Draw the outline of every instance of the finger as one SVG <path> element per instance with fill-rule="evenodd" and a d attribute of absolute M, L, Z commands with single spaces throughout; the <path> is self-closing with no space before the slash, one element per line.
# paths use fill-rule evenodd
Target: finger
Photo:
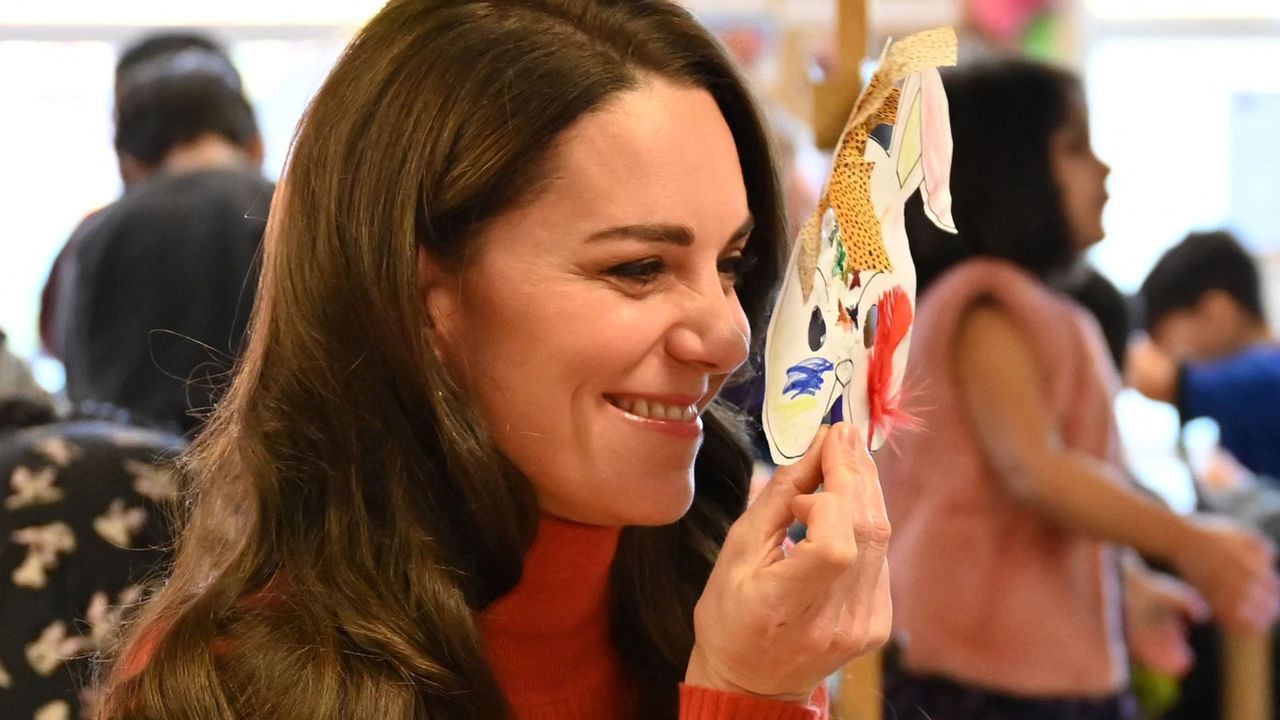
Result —
<path fill-rule="evenodd" d="M 1249 563 L 1248 571 L 1252 578 L 1254 584 L 1260 588 L 1276 594 L 1280 594 L 1280 579 L 1274 569 L 1274 559 L 1270 551 L 1270 546 L 1260 546 Z"/>
<path fill-rule="evenodd" d="M 801 493 L 813 492 L 823 481 L 822 475 L 824 451 L 827 445 L 826 439 L 831 436 L 832 427 L 828 425 L 822 425 L 812 441 L 804 456 L 794 464 L 787 466 L 780 466 L 775 472 L 774 477 L 783 476 Z"/>
<path fill-rule="evenodd" d="M 853 600 L 855 614 L 863 626 L 866 643 L 860 650 L 878 647 L 888 640 L 892 627 L 892 605 L 890 589 L 890 571 L 887 559 L 882 559 L 875 577 L 873 589 L 870 594 L 858 595 Z"/>
<path fill-rule="evenodd" d="M 876 519 L 867 514 L 864 507 L 831 492 L 793 497 L 792 507 L 797 519 L 807 525 L 806 541 L 797 546 L 792 556 L 805 553 L 820 554 L 833 563 L 843 561 L 849 563 L 846 571 L 838 578 L 832 575 L 831 590 L 840 597 L 840 605 L 849 610 L 855 626 L 865 628 L 874 623 L 877 613 L 884 615 L 889 605 L 887 578 L 887 550 L 890 531 L 887 519 Z M 810 580 L 816 580 L 824 574 L 820 567 L 800 566 L 793 569 L 811 574 Z"/>
<path fill-rule="evenodd" d="M 882 562 L 882 571 L 874 591 L 870 594 L 853 595 L 847 596 L 841 605 L 835 640 L 830 650 L 839 655 L 838 662 L 842 664 L 868 651 L 882 646 L 890 636 L 892 628 L 892 603 L 889 590 L 889 572 L 887 562 Z"/>
<path fill-rule="evenodd" d="M 1266 539 L 1261 539 L 1263 553 L 1272 566 L 1274 563 L 1276 559 L 1277 553 L 1275 544 Z"/>
<path fill-rule="evenodd" d="M 1210 606 L 1201 594 L 1192 588 L 1179 583 L 1173 595 L 1173 599 L 1181 615 L 1191 621 L 1199 623 L 1208 620 L 1212 613 Z"/>
<path fill-rule="evenodd" d="M 826 492 L 795 497 L 791 504 L 797 518 L 806 525 L 806 537 L 792 549 L 790 556 L 778 566 L 778 571 L 796 590 L 817 601 L 832 597 L 842 600 L 852 590 L 853 572 L 858 559 L 859 550 L 854 533 L 851 515 L 852 507 L 847 499 Z"/>
<path fill-rule="evenodd" d="M 1276 618 L 1277 610 L 1280 610 L 1276 596 L 1255 585 L 1246 589 L 1242 596 L 1231 605 L 1229 614 L 1221 618 L 1224 624 L 1238 631 L 1247 632 L 1260 632 L 1269 628 Z"/>
<path fill-rule="evenodd" d="M 1276 608 L 1275 604 L 1251 598 L 1240 605 L 1237 612 L 1238 616 L 1235 628 L 1249 633 L 1258 633 L 1268 630 L 1276 619 Z"/>
<path fill-rule="evenodd" d="M 829 440 L 823 449 L 824 461 L 824 492 L 847 498 L 852 504 L 851 520 L 855 531 L 855 539 L 863 551 L 866 544 L 874 545 L 877 552 L 887 549 L 889 521 L 877 470 L 855 427 L 847 423 L 842 423 L 833 429 Z"/>
<path fill-rule="evenodd" d="M 790 507 L 793 515 L 797 521 L 804 525 L 809 526 L 812 509 L 820 493 L 799 494 L 792 498 L 790 502 Z"/>
<path fill-rule="evenodd" d="M 1251 589 L 1248 597 L 1249 606 L 1255 610 L 1256 616 L 1260 618 L 1265 626 L 1269 626 L 1275 619 L 1277 614 L 1280 610 L 1280 600 L 1275 591 L 1265 587 L 1256 586 Z"/>
<path fill-rule="evenodd" d="M 791 500 L 790 507 L 795 518 L 806 526 L 805 541 L 810 543 L 827 544 L 839 547 L 846 546 L 856 552 L 857 548 L 857 538 L 855 532 L 855 506 L 846 498 L 826 492 L 798 495 Z M 855 558 L 850 557 L 850 567 Z"/>
<path fill-rule="evenodd" d="M 1256 534 L 1251 534 L 1252 548 L 1254 553 L 1270 562 L 1274 562 L 1276 555 L 1276 546 L 1268 539 Z"/>
<path fill-rule="evenodd" d="M 1201 623 L 1206 621 L 1211 617 L 1212 613 L 1211 607 L 1203 597 L 1194 591 L 1184 598 L 1180 608 L 1184 616 L 1190 621 L 1196 623 Z"/>
<path fill-rule="evenodd" d="M 867 497 L 867 483 L 876 485 L 878 495 L 878 472 L 860 435 L 852 425 L 842 421 L 831 429 L 828 442 L 822 447 L 822 469 L 824 489 L 857 502 L 865 501 Z"/>
<path fill-rule="evenodd" d="M 842 513 L 833 512 L 820 520 L 846 523 L 840 529 L 819 521 L 817 534 L 810 534 L 816 541 L 848 542 L 851 531 L 854 549 L 851 570 L 832 582 L 833 590 L 841 593 L 841 610 L 849 615 L 843 624 L 867 635 L 868 641 L 879 644 L 887 635 L 892 616 L 888 587 L 887 548 L 891 532 L 876 469 L 857 432 L 847 422 L 834 426 L 823 450 L 824 492 L 810 497 L 798 496 L 791 502 L 799 517 L 806 513 L 817 520 L 819 508 L 842 508 Z M 822 568 L 805 567 L 800 569 L 820 577 Z M 814 551 L 832 551 L 819 545 Z"/>
<path fill-rule="evenodd" d="M 819 430 L 804 457 L 791 466 L 779 467 L 754 503 L 752 503 L 734 525 L 735 530 L 753 542 L 774 537 L 778 531 L 789 527 L 793 519 L 791 500 L 799 494 L 811 492 L 822 482 L 821 450 L 830 428 L 823 426 Z"/>

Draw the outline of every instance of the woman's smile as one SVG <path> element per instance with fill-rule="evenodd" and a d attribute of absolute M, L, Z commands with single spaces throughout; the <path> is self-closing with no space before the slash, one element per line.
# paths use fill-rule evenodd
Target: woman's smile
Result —
<path fill-rule="evenodd" d="M 666 433 L 682 438 L 700 438 L 702 431 L 699 403 L 703 396 L 675 395 L 635 395 L 609 394 L 604 397 L 610 406 L 621 411 L 625 418 L 643 428 Z"/>

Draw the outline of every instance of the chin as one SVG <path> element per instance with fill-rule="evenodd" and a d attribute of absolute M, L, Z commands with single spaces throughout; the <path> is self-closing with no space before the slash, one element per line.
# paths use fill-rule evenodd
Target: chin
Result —
<path fill-rule="evenodd" d="M 620 477 L 620 481 L 604 487 L 594 488 L 590 496 L 562 496 L 555 500 L 541 498 L 542 510 L 552 515 L 583 524 L 607 527 L 634 526 L 660 526 L 672 524 L 684 516 L 692 505 L 694 493 L 691 476 L 685 475 L 675 478 L 655 478 L 652 474 L 641 477 Z"/>
<path fill-rule="evenodd" d="M 631 497 L 623 504 L 616 506 L 618 524 L 626 526 L 661 526 L 675 523 L 687 513 L 692 504 L 694 496 L 692 479 L 686 476 L 681 478 L 655 483 L 653 477 L 647 478 L 647 483 L 639 481 L 629 487 L 650 487 L 653 491 L 639 497 Z"/>
<path fill-rule="evenodd" d="M 630 513 L 630 517 L 622 524 L 628 526 L 658 527 L 673 524 L 680 520 L 688 511 L 692 504 L 692 499 L 678 508 L 655 509 L 654 511 L 646 513 Z"/>
<path fill-rule="evenodd" d="M 661 526 L 673 524 L 681 519 L 689 510 L 693 501 L 692 487 L 690 491 L 675 497 L 659 498 L 655 497 L 644 498 L 642 502 L 631 503 L 628 507 L 620 509 L 620 524 L 626 526 Z"/>

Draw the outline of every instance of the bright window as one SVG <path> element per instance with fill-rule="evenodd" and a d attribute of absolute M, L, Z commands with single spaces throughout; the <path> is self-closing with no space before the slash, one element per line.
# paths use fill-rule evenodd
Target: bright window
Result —
<path fill-rule="evenodd" d="M 89 212 L 115 200 L 121 189 L 112 142 L 111 100 L 114 62 L 122 42 L 142 34 L 135 30 L 122 37 L 94 40 L 0 40 L 0 68 L 23 68 L 23 72 L 0 72 L 0 96 L 11 99 L 5 113 L 0 113 L 0 157 L 5 160 L 0 176 L 0 194 L 5 208 L 0 214 L 0 323 L 15 354 L 35 358 L 38 345 L 37 321 L 40 293 L 53 260 L 75 225 Z M 308 101 L 345 44 L 346 32 L 339 29 L 236 28 L 212 34 L 226 43 L 243 76 L 262 131 L 267 152 L 264 172 L 274 179 L 280 173 L 296 123 Z M 57 363 L 36 361 L 42 382 L 55 387 L 61 384 Z M 58 29 L 44 33 L 57 37 Z"/>

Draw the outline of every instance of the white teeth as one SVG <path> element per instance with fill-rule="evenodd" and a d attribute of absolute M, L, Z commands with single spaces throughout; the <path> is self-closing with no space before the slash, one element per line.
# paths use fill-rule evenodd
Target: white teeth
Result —
<path fill-rule="evenodd" d="M 698 414 L 697 406 L 693 405 L 682 406 L 670 405 L 651 400 L 616 397 L 612 397 L 610 402 L 629 414 L 648 419 L 667 421 L 676 421 L 691 422 L 695 420 Z"/>

